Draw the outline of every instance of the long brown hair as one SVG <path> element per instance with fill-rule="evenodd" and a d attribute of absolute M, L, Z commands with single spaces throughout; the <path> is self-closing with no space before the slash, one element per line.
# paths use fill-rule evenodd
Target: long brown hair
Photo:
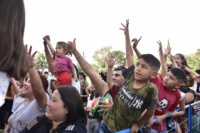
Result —
<path fill-rule="evenodd" d="M 25 13 L 24 4 L 23 0 L 0 0 L 0 71 L 6 72 L 8 76 L 11 76 L 17 78 L 17 79 L 25 77 L 28 67 L 25 50 L 24 47 L 23 39 L 25 23 Z"/>

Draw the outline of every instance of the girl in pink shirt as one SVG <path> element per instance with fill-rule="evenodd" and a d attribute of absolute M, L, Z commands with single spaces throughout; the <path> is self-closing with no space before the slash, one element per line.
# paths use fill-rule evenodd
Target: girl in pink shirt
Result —
<path fill-rule="evenodd" d="M 54 59 L 53 67 L 53 71 L 56 75 L 57 79 L 57 82 L 59 86 L 62 85 L 72 85 L 72 80 L 69 71 L 70 68 L 71 70 L 73 75 L 76 82 L 78 81 L 76 71 L 70 58 L 66 57 L 67 54 L 69 54 L 68 51 L 67 47 L 67 43 L 59 41 L 56 45 L 56 50 L 54 50 L 50 42 L 50 37 L 48 36 L 46 36 L 43 38 L 48 47 L 53 55 L 53 61 Z"/>

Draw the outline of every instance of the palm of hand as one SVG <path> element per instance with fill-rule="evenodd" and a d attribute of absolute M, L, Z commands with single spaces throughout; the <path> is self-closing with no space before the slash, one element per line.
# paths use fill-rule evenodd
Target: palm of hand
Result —
<path fill-rule="evenodd" d="M 109 54 L 108 56 L 107 63 L 109 67 L 113 67 L 115 63 L 114 56 L 113 54 Z"/>

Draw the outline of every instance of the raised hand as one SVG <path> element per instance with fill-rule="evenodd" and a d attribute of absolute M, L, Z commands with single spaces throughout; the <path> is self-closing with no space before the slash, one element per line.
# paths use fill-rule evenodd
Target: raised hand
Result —
<path fill-rule="evenodd" d="M 164 54 L 165 56 L 169 55 L 171 51 L 171 47 L 166 47 L 168 48 L 164 49 Z"/>
<path fill-rule="evenodd" d="M 161 41 L 157 41 L 157 42 L 159 46 L 159 53 L 162 52 L 162 45 Z"/>
<path fill-rule="evenodd" d="M 74 53 L 76 50 L 76 38 L 72 41 L 74 42 L 68 41 L 67 45 L 68 43 L 68 52 L 70 53 Z"/>
<path fill-rule="evenodd" d="M 43 43 L 45 46 L 47 43 L 47 41 L 50 41 L 50 37 L 51 36 L 47 35 L 43 37 L 44 42 Z"/>
<path fill-rule="evenodd" d="M 115 58 L 113 54 L 111 53 L 108 55 L 107 62 L 108 67 L 113 67 L 116 61 L 117 60 L 113 58 Z"/>
<path fill-rule="evenodd" d="M 29 68 L 33 67 L 34 65 L 34 59 L 35 55 L 37 52 L 36 50 L 31 56 L 32 51 L 32 47 L 31 45 L 28 52 L 27 45 L 25 45 L 25 50 L 27 54 L 27 59 Z"/>
<path fill-rule="evenodd" d="M 175 62 L 175 57 L 173 55 L 169 55 L 168 57 L 172 63 Z"/>
<path fill-rule="evenodd" d="M 46 40 L 44 41 L 49 40 L 50 42 L 50 37 L 51 36 L 47 35 L 43 37 L 43 40 Z"/>
<path fill-rule="evenodd" d="M 137 41 L 137 38 L 132 39 L 133 45 L 133 49 L 136 49 L 138 44 L 142 37 L 142 35 Z"/>
<path fill-rule="evenodd" d="M 129 24 L 129 19 L 126 19 L 126 27 L 122 22 L 121 25 L 125 28 L 119 28 L 119 29 L 124 31 L 124 35 L 125 34 L 129 33 L 129 26 L 128 28 Z"/>

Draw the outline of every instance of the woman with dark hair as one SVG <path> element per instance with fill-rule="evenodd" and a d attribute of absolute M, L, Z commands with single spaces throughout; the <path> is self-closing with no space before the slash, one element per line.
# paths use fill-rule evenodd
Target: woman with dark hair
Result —
<path fill-rule="evenodd" d="M 0 84 L 1 82 L 0 91 L 0 108 L 3 103 L 4 103 L 5 97 L 10 80 L 9 77 L 14 77 L 18 79 L 25 77 L 28 68 L 26 58 L 26 54 L 24 49 L 23 38 L 25 22 L 25 12 L 23 0 L 0 0 Z"/>
<path fill-rule="evenodd" d="M 43 116 L 38 117 L 31 122 L 21 133 L 36 133 L 34 132 L 41 133 L 86 133 L 86 115 L 84 110 L 82 101 L 78 92 L 73 86 L 59 86 L 53 93 L 50 100 L 47 103 L 47 111 L 45 115 Z"/>

